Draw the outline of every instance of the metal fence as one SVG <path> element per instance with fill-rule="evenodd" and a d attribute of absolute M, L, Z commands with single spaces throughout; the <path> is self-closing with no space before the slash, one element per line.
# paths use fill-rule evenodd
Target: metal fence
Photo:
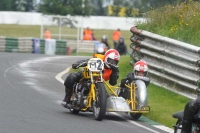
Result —
<path fill-rule="evenodd" d="M 157 85 L 165 88 L 175 92 L 193 99 L 196 95 L 196 90 L 200 85 L 200 47 L 199 47 L 186 43 L 180 41 L 165 37 L 146 31 L 140 30 L 133 26 L 130 31 L 134 34 L 131 38 L 132 44 L 129 46 L 133 49 L 131 54 L 132 60 L 130 63 L 133 64 L 139 60 L 143 60 L 147 62 L 149 66 L 149 75 L 151 79 L 151 82 Z"/>

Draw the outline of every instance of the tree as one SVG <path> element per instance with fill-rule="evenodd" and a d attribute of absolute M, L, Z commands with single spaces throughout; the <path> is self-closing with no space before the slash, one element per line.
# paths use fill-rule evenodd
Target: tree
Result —
<path fill-rule="evenodd" d="M 22 11 L 29 12 L 35 10 L 34 7 L 37 5 L 34 4 L 34 0 L 19 0 L 15 3 L 17 4 L 17 9 L 18 11 Z"/>
<path fill-rule="evenodd" d="M 16 1 L 18 0 L 0 0 L 0 11 L 17 11 L 17 6 Z"/>
<path fill-rule="evenodd" d="M 88 0 L 43 0 L 43 2 L 40 6 L 40 11 L 45 14 L 66 15 L 70 14 L 70 15 L 74 16 L 72 15 L 89 15 L 90 13 L 90 9 L 88 4 Z"/>
<path fill-rule="evenodd" d="M 0 11 L 24 11 L 28 12 L 26 11 L 30 11 L 34 10 L 34 6 L 35 6 L 33 2 L 33 0 L 0 0 Z"/>
<path fill-rule="evenodd" d="M 98 4 L 97 3 L 98 6 L 96 11 L 96 15 L 103 16 L 105 15 L 103 5 L 102 0 L 97 0 Z"/>

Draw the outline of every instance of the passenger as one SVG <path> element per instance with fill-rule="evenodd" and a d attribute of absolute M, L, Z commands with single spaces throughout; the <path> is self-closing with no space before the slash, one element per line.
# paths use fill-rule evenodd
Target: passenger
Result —
<path fill-rule="evenodd" d="M 139 61 L 135 63 L 133 67 L 133 69 L 134 67 L 133 72 L 128 73 L 126 77 L 125 78 L 121 80 L 120 87 L 122 87 L 118 90 L 117 91 L 118 96 L 122 96 L 123 98 L 128 99 L 129 97 L 129 92 L 126 88 L 125 84 L 131 83 L 131 82 L 139 79 L 143 81 L 144 81 L 144 82 L 147 88 L 147 86 L 148 86 L 150 82 L 150 78 L 148 76 L 148 66 L 146 62 L 142 61 Z"/>

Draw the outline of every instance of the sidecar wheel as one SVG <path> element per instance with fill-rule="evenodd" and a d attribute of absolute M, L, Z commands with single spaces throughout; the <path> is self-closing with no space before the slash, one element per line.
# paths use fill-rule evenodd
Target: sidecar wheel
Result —
<path fill-rule="evenodd" d="M 103 83 L 97 83 L 96 86 L 96 101 L 93 101 L 92 105 L 93 107 L 93 111 L 94 119 L 100 121 L 104 118 L 106 111 L 107 100 L 105 87 Z"/>
<path fill-rule="evenodd" d="M 130 113 L 130 116 L 135 120 L 139 119 L 142 115 L 142 113 Z"/>

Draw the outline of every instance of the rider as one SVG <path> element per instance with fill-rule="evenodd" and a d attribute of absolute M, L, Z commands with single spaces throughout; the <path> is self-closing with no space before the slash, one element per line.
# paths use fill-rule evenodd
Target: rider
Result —
<path fill-rule="evenodd" d="M 125 88 L 125 84 L 130 83 L 135 80 L 139 79 L 143 81 L 144 81 L 145 85 L 148 86 L 150 82 L 150 78 L 148 76 L 148 67 L 147 63 L 141 60 L 141 61 L 136 62 L 133 67 L 133 72 L 128 73 L 126 77 L 123 80 L 122 78 L 121 82 L 119 86 L 122 87 L 118 90 L 117 91 L 118 96 L 121 96 L 126 99 L 128 98 L 128 93 L 129 95 L 128 90 L 127 92 Z"/>
<path fill-rule="evenodd" d="M 113 49 L 110 49 L 104 54 L 103 59 L 102 59 L 105 65 L 104 66 L 103 74 L 102 76 L 105 81 L 108 81 L 109 79 L 109 83 L 112 85 L 116 85 L 117 84 L 117 80 L 119 76 L 119 72 L 118 67 L 117 65 L 120 59 L 120 55 L 117 50 Z M 65 96 L 62 103 L 61 102 L 61 106 L 66 107 L 67 107 L 70 101 L 70 100 L 72 93 L 73 86 L 75 82 L 79 82 L 79 81 L 82 77 L 82 71 L 80 71 L 78 72 L 70 73 L 66 78 L 65 83 L 64 81 L 65 91 Z M 82 60 L 77 62 L 71 65 L 73 69 L 78 69 L 80 67 L 86 66 L 88 60 Z"/>
<path fill-rule="evenodd" d="M 182 128 L 181 133 L 190 133 L 193 120 L 195 115 L 198 111 L 200 108 L 200 94 L 198 89 L 197 88 L 198 95 L 197 99 L 193 100 L 192 100 L 186 104 L 184 110 L 184 114 L 182 124 Z"/>
<path fill-rule="evenodd" d="M 94 53 L 93 57 L 100 58 L 103 60 L 105 52 L 105 51 L 104 47 L 103 47 L 99 45 L 98 46 L 96 50 L 96 53 Z M 103 45 L 104 45 L 104 44 L 103 43 Z"/>
<path fill-rule="evenodd" d="M 101 39 L 101 42 L 105 44 L 107 48 L 107 50 L 110 49 L 110 48 L 106 35 L 103 35 Z"/>

